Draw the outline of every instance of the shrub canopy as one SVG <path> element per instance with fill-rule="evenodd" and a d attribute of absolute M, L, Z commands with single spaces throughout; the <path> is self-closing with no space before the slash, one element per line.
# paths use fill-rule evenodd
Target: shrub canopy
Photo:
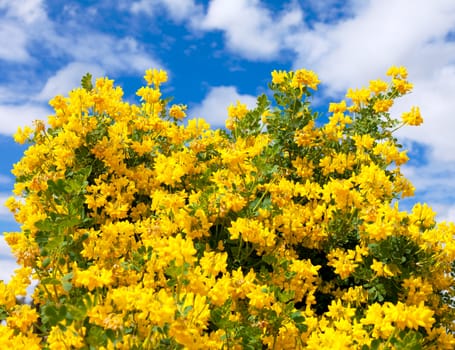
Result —
<path fill-rule="evenodd" d="M 313 71 L 272 71 L 271 94 L 258 96 L 256 108 L 249 110 L 240 101 L 229 107 L 226 129 L 213 130 L 202 118 L 184 121 L 186 108 L 162 97 L 160 86 L 168 80 L 165 71 L 152 69 L 145 72 L 146 85 L 137 91 L 141 104 L 124 102 L 122 89 L 106 78 L 97 79 L 93 86 L 89 74 L 83 78 L 81 87 L 49 101 L 55 112 L 46 122 L 36 121 L 33 127 L 18 129 L 15 140 L 31 144 L 13 170 L 17 180 L 9 205 L 22 230 L 4 235 L 21 266 L 8 284 L 0 281 L 0 344 L 10 348 L 45 349 L 360 349 L 454 349 L 454 223 L 435 223 L 435 213 L 425 204 L 416 204 L 410 212 L 400 211 L 399 199 L 413 195 L 414 188 L 399 169 L 409 159 L 392 132 L 398 128 L 423 122 L 417 106 L 397 120 L 388 112 L 395 99 L 412 90 L 404 67 L 393 67 L 387 72 L 390 81 L 372 80 L 367 88 L 347 91 L 346 100 L 328 105 L 329 118 L 325 124 L 311 108 L 311 96 L 320 81 Z M 16 302 L 16 297 L 25 294 L 31 278 L 38 280 L 30 305 Z"/>

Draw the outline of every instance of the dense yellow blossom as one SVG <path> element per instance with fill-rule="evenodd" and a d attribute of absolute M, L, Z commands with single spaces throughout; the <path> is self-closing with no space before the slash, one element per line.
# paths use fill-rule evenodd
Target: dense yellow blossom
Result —
<path fill-rule="evenodd" d="M 399 200 L 414 193 L 414 188 L 400 168 L 409 158 L 392 133 L 400 126 L 421 124 L 420 110 L 415 106 L 398 121 L 392 114 L 395 99 L 412 90 L 405 67 L 391 67 L 387 73 L 391 81 L 371 80 L 368 88 L 348 89 L 345 100 L 329 104 L 325 124 L 311 108 L 311 95 L 321 81 L 314 72 L 304 69 L 272 72 L 273 102 L 264 93 L 253 110 L 239 101 L 228 107 L 227 130 L 212 130 L 204 120 L 188 115 L 185 104 L 168 105 L 161 87 L 168 79 L 166 71 L 149 68 L 144 75 L 146 86 L 137 89 L 138 104 L 123 101 L 123 90 L 107 77 L 49 101 L 55 112 L 46 121 L 37 121 L 18 130 L 15 141 L 31 144 L 12 171 L 17 179 L 13 197 L 6 203 L 20 225 L 20 231 L 4 235 L 20 267 L 8 283 L 0 281 L 0 344 L 7 349 L 52 349 L 335 349 L 406 348 L 451 349 L 455 346 L 454 297 L 455 223 L 436 223 L 436 214 L 425 204 L 416 204 L 409 213 L 400 209 Z M 36 279 L 31 305 L 19 302 Z"/>
<path fill-rule="evenodd" d="M 314 90 L 317 90 L 317 87 L 320 81 L 319 80 L 316 74 L 312 71 L 311 71 L 304 69 L 300 69 L 296 71 L 295 70 L 293 77 L 292 76 L 291 86 L 296 88 L 300 87 L 307 86 Z"/>

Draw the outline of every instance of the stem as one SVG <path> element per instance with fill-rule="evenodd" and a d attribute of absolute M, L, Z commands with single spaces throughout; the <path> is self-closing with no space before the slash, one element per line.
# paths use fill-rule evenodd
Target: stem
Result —
<path fill-rule="evenodd" d="M 43 288 L 48 295 L 49 299 L 52 300 L 52 295 L 48 289 L 46 285 L 41 283 L 41 284 L 43 287 Z M 40 274 L 39 270 L 37 270 L 35 271 L 38 276 L 40 281 L 44 280 L 43 279 L 42 274 Z"/>
<path fill-rule="evenodd" d="M 393 133 L 400 129 L 407 124 L 403 123 L 405 122 L 402 123 L 394 129 L 389 132 L 392 133 Z"/>

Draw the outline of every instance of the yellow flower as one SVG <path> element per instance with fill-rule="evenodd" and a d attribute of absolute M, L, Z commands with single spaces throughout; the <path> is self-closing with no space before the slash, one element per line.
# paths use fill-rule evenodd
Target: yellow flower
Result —
<path fill-rule="evenodd" d="M 345 112 L 347 108 L 346 101 L 344 100 L 340 101 L 342 102 L 336 103 L 330 103 L 329 106 L 329 112 L 336 113 L 343 113 Z"/>
<path fill-rule="evenodd" d="M 371 93 L 369 89 L 364 88 L 360 89 L 352 90 L 354 89 L 348 89 L 348 91 L 346 95 L 347 98 L 351 99 L 355 106 L 359 106 L 368 103 L 370 96 Z"/>
<path fill-rule="evenodd" d="M 412 107 L 410 112 L 404 112 L 402 115 L 402 119 L 405 124 L 413 126 L 417 126 L 423 123 L 423 119 L 421 115 L 419 107 Z"/>
<path fill-rule="evenodd" d="M 327 256 L 329 260 L 328 265 L 334 267 L 335 273 L 339 274 L 342 279 L 344 279 L 348 277 L 354 272 L 358 265 L 355 261 L 355 250 L 349 250 L 345 251 L 340 248 L 336 248 L 330 252 Z"/>
<path fill-rule="evenodd" d="M 154 85 L 158 88 L 160 84 L 166 82 L 168 78 L 167 73 L 166 71 L 159 69 L 161 70 L 155 69 L 147 69 L 144 78 L 148 85 Z"/>
<path fill-rule="evenodd" d="M 24 144 L 27 140 L 29 140 L 31 135 L 34 131 L 33 129 L 28 126 L 26 126 L 23 128 L 19 127 L 17 131 L 14 135 L 14 141 L 20 144 Z"/>
<path fill-rule="evenodd" d="M 224 274 L 221 278 L 217 279 L 208 293 L 208 296 L 210 299 L 211 304 L 218 306 L 223 305 L 229 298 L 231 293 L 232 287 L 232 281 L 229 275 Z"/>
<path fill-rule="evenodd" d="M 77 286 L 82 286 L 86 287 L 90 292 L 96 288 L 105 286 L 109 286 L 113 281 L 112 271 L 102 268 L 100 268 L 96 265 L 92 265 L 86 270 L 80 270 L 76 268 L 74 271 L 73 283 Z"/>
<path fill-rule="evenodd" d="M 398 78 L 393 78 L 392 81 L 393 87 L 401 94 L 405 94 L 409 92 L 413 89 L 413 84 L 410 83 L 404 79 Z"/>
<path fill-rule="evenodd" d="M 56 326 L 52 327 L 48 337 L 47 342 L 50 350 L 62 350 L 70 348 L 81 349 L 84 345 L 85 326 L 78 329 L 75 328 L 74 324 L 71 325 L 63 326 L 64 327 Z"/>
<path fill-rule="evenodd" d="M 185 111 L 187 108 L 187 106 L 181 105 L 172 105 L 169 111 L 169 115 L 174 118 L 178 120 L 179 120 L 183 119 L 186 115 Z"/>
<path fill-rule="evenodd" d="M 232 103 L 228 108 L 228 117 L 231 118 L 235 120 L 240 120 L 244 118 L 248 111 L 246 104 L 244 104 L 239 101 L 237 101 L 236 105 L 232 105 Z"/>
<path fill-rule="evenodd" d="M 272 78 L 272 83 L 275 84 L 281 84 L 285 81 L 288 76 L 288 73 L 285 71 L 279 71 L 275 70 L 271 72 Z"/>
<path fill-rule="evenodd" d="M 227 261 L 226 263 L 227 257 L 227 253 L 223 253 L 209 252 L 205 251 L 203 256 L 200 260 L 200 265 L 204 271 L 208 276 L 215 276 L 219 273 L 226 273 Z"/>
<path fill-rule="evenodd" d="M 388 112 L 388 111 L 393 104 L 393 100 L 387 99 L 379 99 L 377 100 L 376 100 L 373 106 L 374 111 L 377 113 L 383 113 Z"/>
<path fill-rule="evenodd" d="M 163 154 L 159 154 L 155 162 L 156 180 L 167 185 L 173 185 L 180 181 L 182 177 L 186 174 L 186 170 L 182 163 L 175 157 L 167 157 Z"/>
<path fill-rule="evenodd" d="M 376 276 L 381 277 L 392 277 L 401 272 L 399 270 L 395 265 L 391 265 L 385 264 L 375 259 L 373 259 L 373 263 L 370 267 L 376 274 Z"/>
<path fill-rule="evenodd" d="M 402 286 L 407 290 L 407 294 L 406 305 L 417 305 L 422 302 L 426 302 L 433 293 L 433 288 L 430 282 L 425 280 L 419 276 L 414 278 L 412 277 L 403 280 Z"/>
<path fill-rule="evenodd" d="M 304 69 L 300 69 L 296 71 L 295 72 L 292 78 L 291 85 L 292 87 L 297 88 L 301 88 L 307 86 L 312 89 L 317 90 L 318 85 L 320 82 L 317 75 L 312 71 Z"/>
<path fill-rule="evenodd" d="M 411 223 L 421 224 L 424 228 L 430 228 L 435 224 L 435 220 L 436 214 L 426 203 L 422 204 L 423 203 L 417 203 L 413 206 L 412 210 L 412 214 L 409 217 Z"/>
<path fill-rule="evenodd" d="M 19 330 L 24 333 L 26 333 L 38 319 L 39 316 L 35 309 L 31 309 L 30 305 L 25 304 L 23 305 L 16 305 L 12 312 L 11 311 L 11 316 L 7 318 L 7 322 L 8 326 L 15 328 Z"/>
<path fill-rule="evenodd" d="M 332 328 L 325 328 L 324 331 L 320 331 L 312 332 L 308 340 L 306 349 L 313 350 L 322 350 L 337 349 L 341 350 L 353 348 L 351 336 L 342 331 L 338 331 Z"/>
<path fill-rule="evenodd" d="M 268 289 L 267 285 L 255 285 L 253 290 L 246 295 L 249 299 L 249 304 L 252 308 L 257 309 L 261 309 L 265 308 L 270 307 L 273 302 L 274 302 L 275 298 L 272 292 Z"/>
<path fill-rule="evenodd" d="M 152 88 L 148 87 L 142 87 L 135 93 L 142 98 L 142 100 L 150 104 L 153 104 L 159 101 L 161 96 L 161 92 L 157 89 Z"/>
<path fill-rule="evenodd" d="M 368 291 L 363 288 L 364 287 L 358 286 L 354 286 L 356 287 L 349 287 L 349 289 L 343 294 L 341 298 L 343 301 L 351 303 L 358 306 L 367 302 L 368 298 Z"/>
<path fill-rule="evenodd" d="M 401 66 L 397 67 L 398 66 L 392 66 L 387 70 L 386 74 L 389 76 L 392 76 L 393 78 L 400 77 L 403 79 L 406 79 L 408 75 L 407 69 L 405 67 Z"/>
<path fill-rule="evenodd" d="M 333 300 L 329 306 L 328 307 L 328 312 L 325 313 L 325 316 L 332 318 L 332 320 L 347 319 L 351 319 L 355 314 L 356 309 L 355 308 L 351 308 L 349 304 L 347 305 L 349 306 L 343 306 L 343 305 L 340 299 L 336 299 L 338 300 Z"/>
<path fill-rule="evenodd" d="M 240 235 L 245 242 L 250 242 L 258 244 L 260 248 L 264 248 L 263 249 L 274 246 L 276 237 L 274 231 L 267 227 L 265 227 L 263 223 L 253 219 L 239 218 L 236 221 L 232 222 L 231 226 L 228 230 L 230 234 L 232 240 L 238 239 Z"/>
<path fill-rule="evenodd" d="M 373 92 L 375 94 L 373 95 L 378 95 L 383 92 L 387 91 L 388 87 L 388 84 L 385 82 L 381 80 L 371 80 L 369 86 L 369 90 Z"/>

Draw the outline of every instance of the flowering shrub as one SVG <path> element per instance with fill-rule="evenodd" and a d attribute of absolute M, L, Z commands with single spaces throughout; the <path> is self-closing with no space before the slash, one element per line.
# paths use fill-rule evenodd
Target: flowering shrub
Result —
<path fill-rule="evenodd" d="M 273 102 L 264 94 L 258 98 L 256 108 L 249 110 L 239 102 L 229 107 L 225 130 L 212 130 L 203 119 L 191 119 L 184 123 L 186 105 L 172 105 L 161 95 L 160 86 L 168 80 L 165 71 L 149 70 L 145 74 L 146 85 L 138 90 L 140 106 L 122 101 L 122 90 L 104 77 L 92 84 L 90 76 L 83 77 L 82 87 L 49 101 L 56 114 L 18 131 L 16 141 L 32 143 L 12 171 L 18 180 L 8 205 L 21 225 L 21 232 L 8 233 L 5 237 L 21 266 L 8 284 L 0 282 L 0 342 L 5 348 L 50 349 L 379 349 L 454 349 L 454 296 L 455 224 L 434 222 L 435 213 L 425 204 L 416 204 L 410 213 L 399 210 L 398 199 L 413 195 L 413 187 L 399 169 L 408 159 L 392 132 L 405 124 L 418 126 L 423 120 L 416 106 L 399 121 L 388 113 L 395 99 L 412 90 L 405 68 L 392 67 L 388 72 L 391 81 L 372 80 L 368 88 L 347 91 L 347 100 L 330 104 L 328 122 L 322 123 L 310 105 L 312 90 L 316 90 L 319 82 L 313 71 L 272 71 Z M 38 281 L 30 305 L 17 303 L 16 296 L 24 295 L 32 277 Z"/>

